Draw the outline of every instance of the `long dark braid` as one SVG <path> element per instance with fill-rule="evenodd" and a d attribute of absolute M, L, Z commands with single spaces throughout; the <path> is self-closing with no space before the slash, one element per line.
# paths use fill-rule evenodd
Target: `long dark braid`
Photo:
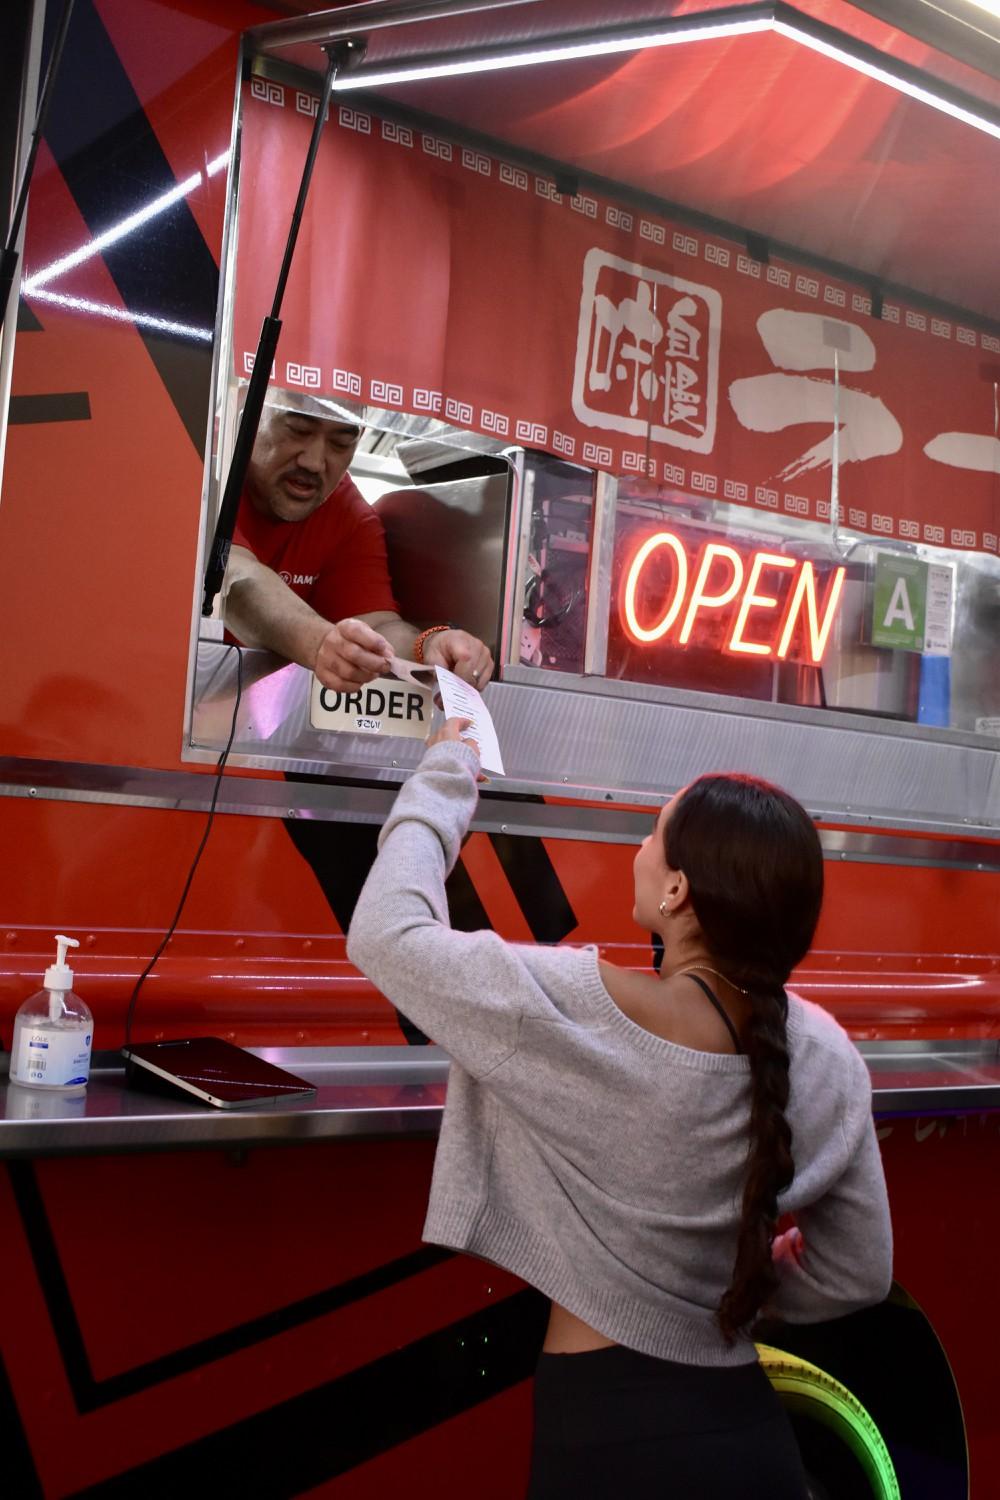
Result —
<path fill-rule="evenodd" d="M 687 875 L 692 906 L 707 945 L 721 972 L 749 993 L 751 1008 L 743 1038 L 751 1068 L 751 1103 L 747 1165 L 733 1276 L 717 1310 L 720 1327 L 729 1341 L 750 1324 L 777 1285 L 771 1247 L 778 1217 L 778 1196 L 793 1180 L 792 1132 L 785 1115 L 790 1089 L 785 981 L 811 945 L 822 901 L 823 877 L 822 851 L 815 828 L 806 811 L 787 793 L 753 778 L 733 775 L 702 776 L 680 796 L 664 830 L 668 864 Z"/>
<path fill-rule="evenodd" d="M 717 1320 L 728 1340 L 750 1323 L 777 1287 L 778 1281 L 770 1250 L 778 1218 L 778 1196 L 793 1180 L 792 1132 L 784 1113 L 789 1099 L 789 1060 L 786 1035 L 787 999 L 783 986 L 764 987 L 758 984 L 751 991 L 752 1012 L 744 1029 L 744 1038 L 751 1069 L 750 1141 L 735 1264 L 729 1286 L 720 1303 Z"/>

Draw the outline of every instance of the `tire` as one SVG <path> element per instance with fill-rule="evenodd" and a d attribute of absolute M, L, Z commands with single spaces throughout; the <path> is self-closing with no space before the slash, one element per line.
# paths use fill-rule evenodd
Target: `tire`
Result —
<path fill-rule="evenodd" d="M 843 1384 L 809 1361 L 768 1345 L 758 1344 L 757 1349 L 764 1370 L 797 1428 L 817 1426 L 826 1430 L 825 1436 L 836 1440 L 834 1447 L 847 1450 L 856 1462 L 853 1466 L 869 1500 L 901 1500 L 901 1492 L 892 1460 L 877 1426 L 864 1406 Z M 820 1468 L 810 1480 L 816 1497 L 830 1495 L 831 1500 L 838 1500 L 842 1490 L 830 1487 L 826 1474 Z M 808 1454 L 804 1454 L 807 1470 L 813 1469 Z M 861 1493 L 855 1484 L 851 1494 Z"/>

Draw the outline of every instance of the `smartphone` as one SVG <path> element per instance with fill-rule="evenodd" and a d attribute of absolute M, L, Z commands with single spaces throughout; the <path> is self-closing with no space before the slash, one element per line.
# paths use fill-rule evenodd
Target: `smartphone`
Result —
<path fill-rule="evenodd" d="M 215 1037 L 195 1038 L 129 1045 L 120 1049 L 126 1061 L 126 1085 L 173 1092 L 178 1089 L 215 1107 L 227 1109 L 308 1097 L 316 1092 L 315 1086 L 229 1042 Z"/>

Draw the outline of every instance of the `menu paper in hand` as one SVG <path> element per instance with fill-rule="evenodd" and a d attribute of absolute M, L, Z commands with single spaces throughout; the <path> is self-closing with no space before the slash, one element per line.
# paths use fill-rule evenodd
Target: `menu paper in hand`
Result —
<path fill-rule="evenodd" d="M 446 719 L 455 717 L 470 720 L 470 727 L 464 734 L 477 742 L 483 769 L 501 775 L 505 774 L 495 728 L 490 714 L 480 693 L 448 669 L 436 667 L 439 690 Z"/>

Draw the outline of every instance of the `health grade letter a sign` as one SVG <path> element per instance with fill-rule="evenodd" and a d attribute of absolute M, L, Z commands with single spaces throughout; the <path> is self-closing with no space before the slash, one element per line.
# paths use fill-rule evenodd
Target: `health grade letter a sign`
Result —
<path fill-rule="evenodd" d="M 595 247 L 585 256 L 573 391 L 573 412 L 582 424 L 701 453 L 712 452 L 716 433 L 722 298 L 717 290 L 615 257 Z"/>
<path fill-rule="evenodd" d="M 927 565 L 922 560 L 891 554 L 879 553 L 876 559 L 873 596 L 872 645 L 885 648 L 922 652 L 924 644 L 927 582 Z"/>

